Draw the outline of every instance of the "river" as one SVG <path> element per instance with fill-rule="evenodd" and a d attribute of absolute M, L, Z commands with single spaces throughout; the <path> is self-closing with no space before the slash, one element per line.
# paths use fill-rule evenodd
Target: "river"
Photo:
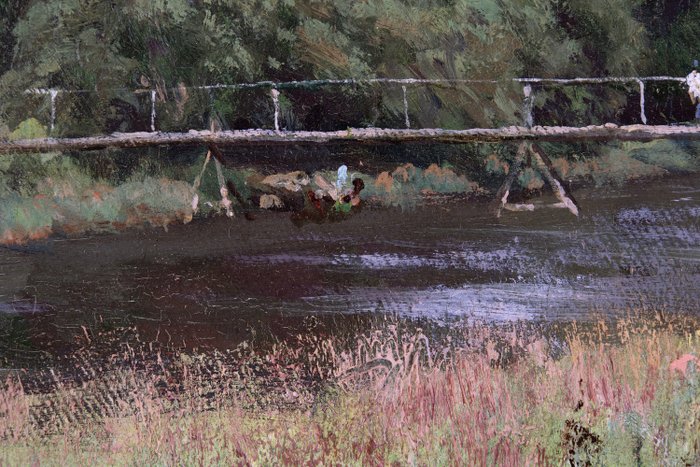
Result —
<path fill-rule="evenodd" d="M 616 318 L 632 310 L 698 314 L 700 301 L 700 178 L 690 175 L 629 184 L 623 187 L 587 188 L 574 192 L 582 212 L 578 219 L 565 210 L 544 209 L 526 213 L 505 212 L 497 221 L 484 201 L 455 200 L 435 202 L 409 209 L 368 207 L 346 221 L 295 226 L 287 213 L 263 212 L 253 221 L 221 217 L 197 220 L 165 230 L 149 228 L 117 234 L 54 239 L 21 247 L 0 247 L 0 310 L 6 342 L 0 351 L 10 355 L 15 347 L 53 353 L 72 347 L 77 336 L 131 325 L 146 337 L 189 348 L 228 347 L 268 332 L 279 336 L 304 330 L 310 316 L 339 323 L 384 313 L 444 323 L 457 319 L 497 322 L 513 320 L 542 321 L 584 321 L 602 316 Z M 552 201 L 546 196 L 535 201 Z"/>

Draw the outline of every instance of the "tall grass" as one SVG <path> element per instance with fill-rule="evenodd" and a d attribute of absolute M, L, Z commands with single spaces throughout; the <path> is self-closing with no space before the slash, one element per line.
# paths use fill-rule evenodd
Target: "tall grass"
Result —
<path fill-rule="evenodd" d="M 5 465 L 85 463 L 143 465 L 403 464 L 414 465 L 697 465 L 700 461 L 700 380 L 691 357 L 687 368 L 676 361 L 683 355 L 699 355 L 700 337 L 696 321 L 669 321 L 665 315 L 623 321 L 614 326 L 603 322 L 586 329 L 573 325 L 555 335 L 524 333 L 513 327 L 467 326 L 444 339 L 430 338 L 420 329 L 406 330 L 399 322 L 364 334 L 349 343 L 301 334 L 295 344 L 280 344 L 264 355 L 243 348 L 231 353 L 167 356 L 156 353 L 140 363 L 135 350 L 112 369 L 84 367 L 83 371 L 94 376 L 74 385 L 54 372 L 55 383 L 50 390 L 32 391 L 10 376 L 0 394 L 0 462 Z"/>

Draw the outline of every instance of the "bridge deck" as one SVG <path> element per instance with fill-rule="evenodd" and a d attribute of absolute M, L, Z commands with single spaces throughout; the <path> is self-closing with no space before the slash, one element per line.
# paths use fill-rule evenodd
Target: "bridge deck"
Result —
<path fill-rule="evenodd" d="M 280 131 L 260 129 L 224 131 L 155 132 L 115 133 L 108 135 L 73 138 L 43 138 L 9 141 L 0 141 L 0 153 L 68 151 L 139 147 L 163 145 L 190 145 L 197 144 L 238 145 L 242 146 L 341 143 L 366 144 L 412 142 L 434 142 L 455 144 L 477 142 L 540 141 L 554 142 L 595 141 L 648 141 L 658 139 L 700 140 L 700 126 L 636 125 L 619 126 L 612 124 L 580 127 L 550 126 L 536 126 L 531 128 L 514 126 L 491 129 L 481 128 L 458 130 L 432 129 L 402 129 L 350 128 L 346 130 L 325 132 L 319 131 Z"/>

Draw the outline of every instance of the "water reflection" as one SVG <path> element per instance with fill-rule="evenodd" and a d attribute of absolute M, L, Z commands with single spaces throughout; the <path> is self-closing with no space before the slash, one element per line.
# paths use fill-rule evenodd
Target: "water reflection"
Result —
<path fill-rule="evenodd" d="M 191 346 L 229 346 L 265 331 L 279 335 L 298 330 L 299 316 L 337 317 L 385 312 L 440 321 L 468 317 L 490 321 L 513 320 L 586 320 L 593 310 L 611 316 L 631 308 L 661 308 L 680 313 L 697 313 L 700 302 L 700 182 L 694 176 L 606 190 L 582 190 L 576 193 L 584 214 L 578 220 L 566 212 L 549 210 L 504 215 L 498 222 L 490 216 L 484 203 L 455 201 L 403 211 L 399 209 L 366 209 L 346 222 L 295 227 L 286 213 L 262 213 L 256 221 L 209 219 L 171 228 L 168 232 L 151 229 L 112 235 L 52 241 L 26 249 L 0 249 L 0 316 L 22 320 L 27 339 L 37 348 L 58 349 L 71 344 L 82 330 L 134 325 L 147 336 Z"/>

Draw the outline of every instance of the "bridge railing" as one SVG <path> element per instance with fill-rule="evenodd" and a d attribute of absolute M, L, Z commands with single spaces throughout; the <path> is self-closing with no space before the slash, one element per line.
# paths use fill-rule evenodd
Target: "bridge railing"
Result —
<path fill-rule="evenodd" d="M 641 77 L 517 78 L 502 80 L 454 79 L 377 78 L 367 79 L 336 79 L 293 81 L 285 82 L 263 81 L 253 83 L 221 84 L 182 87 L 163 90 L 151 89 L 114 89 L 108 90 L 122 95 L 131 94 L 136 99 L 147 102 L 148 115 L 145 120 L 150 131 L 155 132 L 159 130 L 159 120 L 158 103 L 160 92 L 190 92 L 194 91 L 206 93 L 211 102 L 214 98 L 214 93 L 221 90 L 236 91 L 254 90 L 265 93 L 272 106 L 271 127 L 278 131 L 282 131 L 280 98 L 285 91 L 302 90 L 311 90 L 328 87 L 338 87 L 384 85 L 400 88 L 403 107 L 402 123 L 405 128 L 411 128 L 410 106 L 407 95 L 412 87 L 431 86 L 442 88 L 456 88 L 465 86 L 490 84 L 495 85 L 520 84 L 523 88 L 523 96 L 529 96 L 555 86 L 581 86 L 615 84 L 634 85 L 638 87 L 639 97 L 639 121 L 646 125 L 648 121 L 646 87 L 647 83 L 659 83 L 664 82 L 684 85 L 686 77 L 658 76 Z M 95 92 L 91 90 L 71 90 L 51 88 L 27 89 L 27 94 L 45 97 L 48 101 L 49 112 L 47 125 L 52 135 L 56 128 L 58 116 L 57 111 L 62 95 L 88 95 Z M 523 117 L 524 122 L 534 123 L 531 104 Z M 683 86 L 679 86 L 680 93 Z"/>

